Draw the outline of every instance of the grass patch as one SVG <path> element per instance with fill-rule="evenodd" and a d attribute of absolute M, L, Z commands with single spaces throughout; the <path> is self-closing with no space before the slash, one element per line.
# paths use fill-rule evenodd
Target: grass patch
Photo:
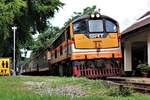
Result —
<path fill-rule="evenodd" d="M 33 76 L 18 76 L 16 77 L 0 77 L 0 100 L 150 100 L 150 96 L 145 96 L 142 94 L 135 92 L 131 90 L 127 90 L 123 89 L 122 90 L 117 87 L 113 87 L 111 86 L 107 87 L 103 80 L 89 80 L 85 78 L 65 77 L 60 77 L 44 76 L 38 77 L 40 76 L 31 77 Z"/>

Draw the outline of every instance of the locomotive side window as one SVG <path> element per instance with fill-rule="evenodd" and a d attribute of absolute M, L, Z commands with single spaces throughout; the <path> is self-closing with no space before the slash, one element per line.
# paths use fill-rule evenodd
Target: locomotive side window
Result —
<path fill-rule="evenodd" d="M 82 21 L 79 21 L 75 23 L 74 24 L 73 26 L 74 32 L 79 33 L 87 33 L 87 25 L 85 20 L 80 20 Z"/>
<path fill-rule="evenodd" d="M 101 20 L 90 20 L 88 21 L 89 27 L 89 32 L 103 32 L 104 30 L 103 25 L 103 21 Z"/>
<path fill-rule="evenodd" d="M 105 20 L 106 30 L 106 32 L 117 32 L 117 27 L 115 23 L 111 21 L 107 20 Z"/>
<path fill-rule="evenodd" d="M 69 39 L 71 38 L 70 33 L 70 27 L 68 27 L 67 30 L 66 35 L 68 40 Z"/>

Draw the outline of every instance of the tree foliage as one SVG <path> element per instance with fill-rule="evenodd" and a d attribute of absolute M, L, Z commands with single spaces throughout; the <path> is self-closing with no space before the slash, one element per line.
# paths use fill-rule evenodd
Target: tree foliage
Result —
<path fill-rule="evenodd" d="M 75 16 L 79 16 L 88 15 L 96 11 L 96 5 L 91 6 L 93 7 L 86 7 L 85 10 L 84 8 L 82 12 L 74 12 Z"/>
<path fill-rule="evenodd" d="M 0 53 L 1 51 L 0 56 L 10 56 L 10 55 L 12 52 L 12 47 L 13 43 L 12 45 L 13 41 L 12 39 L 13 37 L 12 30 L 11 28 L 17 16 L 21 16 L 23 13 L 19 10 L 24 9 L 25 9 L 26 5 L 25 1 L 21 0 L 1 0 L 0 3 L 0 13 L 1 11 L 0 16 L 0 41 L 1 39 L 0 46 L 1 46 L 0 51 Z"/>
<path fill-rule="evenodd" d="M 61 6 L 62 8 L 63 4 L 64 3 L 62 3 L 58 0 L 28 0 L 28 10 L 30 17 L 30 21 L 34 28 L 35 31 L 36 29 L 40 32 L 44 31 L 47 27 L 47 19 L 54 16 L 55 11 L 58 11 Z"/>
<path fill-rule="evenodd" d="M 1 39 L 0 48 L 0 56 L 10 56 L 12 55 L 13 45 L 13 33 L 11 27 L 15 25 L 16 26 L 18 27 L 16 33 L 16 51 L 18 55 L 19 53 L 19 49 L 23 47 L 27 47 L 33 42 L 32 39 L 32 34 L 36 33 L 38 30 L 41 34 L 47 27 L 47 19 L 53 17 L 55 12 L 59 10 L 63 5 L 63 3 L 58 0 L 1 0 L 0 3 L 0 41 Z"/>
<path fill-rule="evenodd" d="M 55 27 L 51 25 L 50 25 L 48 29 L 41 34 L 39 34 L 37 40 L 34 41 L 32 47 L 31 47 L 33 51 L 34 52 L 38 52 L 43 49 L 47 48 L 49 45 L 50 44 L 51 44 L 54 39 L 55 38 L 58 33 L 59 35 L 59 33 L 61 29 L 58 28 L 60 27 Z"/>

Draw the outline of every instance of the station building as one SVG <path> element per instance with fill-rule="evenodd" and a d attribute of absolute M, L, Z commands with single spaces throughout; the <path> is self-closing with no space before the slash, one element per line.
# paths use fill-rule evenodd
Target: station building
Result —
<path fill-rule="evenodd" d="M 149 64 L 150 66 L 150 11 L 147 12 L 142 16 L 133 24 L 122 32 L 122 37 L 121 35 L 122 39 L 124 60 L 124 70 L 125 72 L 129 72 L 136 71 L 136 69 L 137 65 L 142 63 Z"/>

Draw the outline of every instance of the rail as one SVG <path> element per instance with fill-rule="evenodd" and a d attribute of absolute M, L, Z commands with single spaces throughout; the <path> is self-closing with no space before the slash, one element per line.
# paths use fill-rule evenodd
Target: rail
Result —
<path fill-rule="evenodd" d="M 135 90 L 137 90 L 141 92 L 144 92 L 149 93 L 150 91 L 150 84 L 148 83 L 139 82 L 135 81 L 127 81 L 123 79 L 115 79 L 117 80 L 114 79 L 110 80 L 112 79 L 108 79 L 109 81 L 108 80 L 109 84 L 117 85 L 122 87 L 131 88 Z"/>

